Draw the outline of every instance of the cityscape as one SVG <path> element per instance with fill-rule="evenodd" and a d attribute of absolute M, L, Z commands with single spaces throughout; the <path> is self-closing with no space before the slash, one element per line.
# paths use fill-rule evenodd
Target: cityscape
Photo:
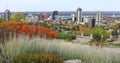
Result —
<path fill-rule="evenodd" d="M 0 8 L 0 63 L 120 63 L 120 12 L 118 8 L 119 8 L 118 2 L 110 1 L 108 4 L 108 1 L 99 0 L 87 1 L 82 1 L 74 0 L 76 1 L 66 0 L 57 1 L 55 0 L 47 0 L 41 1 L 43 0 L 28 1 L 30 0 L 22 1 L 17 1 L 13 0 L 11 1 L 1 1 Z M 98 9 L 100 10 L 95 10 Z"/>
<path fill-rule="evenodd" d="M 26 12 L 10 12 L 10 10 L 8 9 L 5 10 L 5 12 L 1 12 L 0 15 L 0 19 L 2 19 L 8 21 L 10 20 L 10 16 L 14 14 L 22 14 L 26 16 L 24 20 L 25 20 L 25 21 L 30 23 L 31 22 L 37 22 L 35 21 L 39 22 L 52 23 L 70 22 L 74 22 L 71 24 L 83 24 L 87 23 L 92 22 L 92 23 L 88 25 L 92 25 L 90 27 L 100 26 L 104 25 L 104 22 L 108 20 L 109 21 L 111 21 L 108 23 L 114 24 L 116 22 L 118 23 L 120 21 L 119 16 L 120 18 L 120 12 L 118 11 L 82 11 L 82 9 L 80 8 L 78 8 L 75 13 L 75 11 L 67 11 L 69 12 L 65 11 L 62 11 L 58 12 L 60 11 L 46 12 L 28 12 L 30 11 Z"/>

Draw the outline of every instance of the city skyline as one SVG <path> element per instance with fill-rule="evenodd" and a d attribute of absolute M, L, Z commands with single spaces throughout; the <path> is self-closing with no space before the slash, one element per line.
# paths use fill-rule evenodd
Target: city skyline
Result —
<path fill-rule="evenodd" d="M 76 11 L 78 7 L 82 8 L 84 12 L 85 11 L 120 11 L 119 5 L 120 7 L 120 5 L 118 0 L 112 0 L 108 2 L 107 0 L 88 0 L 90 1 L 86 0 L 73 0 L 75 1 L 71 0 L 30 0 L 32 1 L 28 0 L 11 0 L 7 1 L 5 0 L 1 0 L 0 5 L 0 12 L 4 12 L 6 8 L 7 9 L 8 9 L 13 12 L 22 11 L 52 11 L 56 10 L 61 11 Z"/>

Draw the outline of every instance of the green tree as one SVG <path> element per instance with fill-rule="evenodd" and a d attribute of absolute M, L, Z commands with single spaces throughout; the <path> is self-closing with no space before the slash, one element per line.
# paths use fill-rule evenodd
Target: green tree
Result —
<path fill-rule="evenodd" d="M 111 33 L 107 32 L 107 30 L 101 27 L 96 27 L 91 30 L 91 31 L 93 35 L 93 39 L 98 42 L 105 42 L 108 37 L 109 39 L 110 34 Z"/>
<path fill-rule="evenodd" d="M 111 34 L 113 37 L 112 39 L 115 40 L 117 40 L 118 36 L 118 32 L 116 31 L 112 31 Z"/>
<path fill-rule="evenodd" d="M 25 17 L 24 13 L 16 13 L 12 15 L 11 15 L 10 19 L 11 17 L 11 20 L 24 21 L 26 16 Z"/>
<path fill-rule="evenodd" d="M 116 30 L 119 28 L 118 24 L 114 24 L 116 25 L 111 26 L 111 29 Z"/>
<path fill-rule="evenodd" d="M 81 26 L 79 25 L 75 25 L 73 28 L 73 30 L 78 31 L 80 31 L 79 27 Z"/>
<path fill-rule="evenodd" d="M 76 39 L 76 36 L 71 32 L 66 33 L 62 32 L 58 32 L 58 37 L 56 38 L 61 39 L 65 39 L 69 41 Z"/>
<path fill-rule="evenodd" d="M 40 21 L 39 25 L 49 28 L 49 25 L 52 26 L 51 25 L 50 23 L 48 26 L 48 24 L 41 22 Z"/>
<path fill-rule="evenodd" d="M 118 27 L 118 33 L 120 36 L 120 23 L 117 23 Z"/>
<path fill-rule="evenodd" d="M 114 31 L 118 31 L 117 34 L 118 32 L 117 36 L 118 35 L 120 34 L 120 23 L 118 23 L 116 24 L 112 26 L 111 25 L 111 29 L 115 30 Z M 114 33 L 115 32 L 113 32 L 113 33 Z"/>
<path fill-rule="evenodd" d="M 4 19 L 0 19 L 0 23 L 4 22 L 5 20 Z"/>

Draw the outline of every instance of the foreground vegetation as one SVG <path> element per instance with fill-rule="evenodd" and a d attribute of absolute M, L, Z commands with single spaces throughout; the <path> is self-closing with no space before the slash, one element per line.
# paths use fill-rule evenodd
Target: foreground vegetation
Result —
<path fill-rule="evenodd" d="M 67 42 L 67 43 L 63 41 L 54 39 L 55 40 L 47 40 L 42 38 L 36 37 L 35 37 L 32 39 L 28 38 L 30 37 L 23 36 L 19 36 L 18 40 L 16 37 L 15 37 L 7 42 L 2 46 L 1 45 L 1 50 L 0 63 L 4 62 L 2 61 L 10 62 L 14 57 L 15 56 L 25 53 L 45 53 L 54 54 L 56 55 L 64 58 L 64 60 L 73 59 L 79 59 L 83 61 L 85 63 L 120 63 L 119 57 L 120 59 L 120 53 L 119 49 L 117 50 L 112 49 L 108 48 L 103 48 L 92 46 L 90 47 L 85 45 L 75 44 Z"/>
<path fill-rule="evenodd" d="M 22 54 L 19 55 L 15 56 L 14 56 L 11 62 L 14 63 L 63 63 L 63 59 L 59 57 L 52 54 L 48 54 L 44 53 L 38 54 L 39 53 L 35 54 L 31 54 L 26 53 Z"/>
<path fill-rule="evenodd" d="M 79 59 L 83 61 L 85 63 L 120 63 L 119 57 L 120 59 L 120 52 L 118 47 L 118 49 L 114 48 L 115 49 L 109 48 L 102 48 L 98 46 L 93 45 L 93 46 L 82 45 L 77 43 L 77 44 L 70 42 L 65 42 L 60 39 L 65 39 L 70 41 L 76 38 L 76 36 L 71 32 L 66 32 L 66 34 L 64 30 L 64 32 L 60 31 L 59 32 L 54 30 L 54 25 L 52 30 L 49 26 L 53 27 L 51 26 L 53 25 L 49 25 L 47 29 L 46 24 L 39 24 L 38 26 L 34 25 L 30 25 L 26 23 L 19 21 L 20 22 L 14 21 L 9 21 L 11 22 L 6 22 L 0 23 L 0 40 L 3 40 L 4 43 L 0 46 L 1 51 L 0 52 L 0 63 L 27 63 L 28 60 L 28 63 L 36 63 L 36 61 L 40 60 L 44 60 L 43 58 L 41 59 L 41 53 L 45 53 L 45 57 L 45 61 L 42 62 L 45 63 L 50 62 L 47 60 L 56 59 L 50 63 L 55 63 L 64 62 L 60 59 L 61 57 L 65 60 L 74 59 Z M 84 34 L 82 35 L 88 36 L 90 35 L 90 31 L 92 31 L 93 39 L 95 39 L 91 42 L 96 42 L 98 43 L 105 42 L 110 35 L 107 31 L 107 30 L 100 27 L 98 27 L 91 29 L 87 27 L 76 26 L 74 27 L 70 26 L 70 29 L 68 29 L 67 25 L 65 29 L 67 30 L 76 32 L 75 34 L 79 35 L 80 32 L 80 34 L 84 32 Z M 48 57 L 50 53 L 50 56 L 50 58 L 46 57 L 47 55 Z M 24 60 L 27 62 L 22 62 L 20 61 Z M 52 54 L 56 55 L 54 56 L 56 57 L 52 56 L 51 55 Z M 118 35 L 113 33 L 112 35 Z M 40 57 L 39 59 L 38 57 L 39 55 Z M 80 31 L 81 29 L 83 31 Z M 80 30 L 79 29 L 80 27 Z M 36 59 L 37 57 L 37 60 Z"/>

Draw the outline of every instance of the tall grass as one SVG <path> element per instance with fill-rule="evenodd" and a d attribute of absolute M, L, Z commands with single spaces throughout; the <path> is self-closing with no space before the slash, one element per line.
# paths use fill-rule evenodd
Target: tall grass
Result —
<path fill-rule="evenodd" d="M 32 38 L 34 39 L 29 39 L 29 37 L 24 36 L 20 36 L 18 39 L 14 37 L 12 40 L 10 40 L 4 44 L 1 48 L 2 54 L 0 57 L 0 61 L 1 59 L 8 60 L 8 63 L 12 58 L 12 57 L 22 53 L 50 53 L 55 54 L 62 57 L 66 60 L 71 59 L 79 59 L 83 61 L 85 63 L 120 63 L 120 51 L 119 51 L 120 49 L 103 48 L 93 46 L 91 47 L 85 45 L 70 43 L 67 42 L 67 43 L 61 40 L 47 40 L 42 38 L 42 39 L 38 37 Z"/>

